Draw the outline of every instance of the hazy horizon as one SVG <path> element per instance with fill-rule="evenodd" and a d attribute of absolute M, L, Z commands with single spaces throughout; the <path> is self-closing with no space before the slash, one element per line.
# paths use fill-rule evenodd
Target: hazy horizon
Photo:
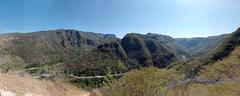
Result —
<path fill-rule="evenodd" d="M 126 33 L 139 33 L 144 34 L 149 33 L 154 33 L 166 35 L 176 38 L 204 37 L 225 34 L 235 31 L 240 25 L 240 14 L 238 11 L 240 8 L 238 5 L 240 1 L 236 0 L 130 0 L 66 0 L 0 0 L 0 12 L 5 14 L 0 14 L 0 33 L 19 32 L 32 32 L 45 30 L 64 29 L 77 29 L 75 30 L 94 32 L 108 34 L 114 34 L 121 39 Z"/>

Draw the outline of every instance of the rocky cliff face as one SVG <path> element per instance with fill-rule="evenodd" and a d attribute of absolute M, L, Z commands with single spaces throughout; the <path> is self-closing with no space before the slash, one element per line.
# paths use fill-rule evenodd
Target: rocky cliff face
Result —
<path fill-rule="evenodd" d="M 150 33 L 145 35 L 132 33 L 133 34 L 128 34 L 121 40 L 113 42 L 103 45 L 98 48 L 100 48 L 99 50 L 105 49 L 104 51 L 108 50 L 111 53 L 116 53 L 116 55 L 122 59 L 125 63 L 132 68 L 133 66 L 133 68 L 141 66 L 154 66 L 162 68 L 167 66 L 167 65 L 178 58 L 176 57 L 180 55 L 185 55 L 186 53 L 181 49 L 179 47 L 176 43 L 174 39 L 168 36 L 156 34 L 152 34 Z"/>
<path fill-rule="evenodd" d="M 122 45 L 128 55 L 129 58 L 134 59 L 140 64 L 143 66 L 151 66 L 153 65 L 159 67 L 164 67 L 169 64 L 169 63 L 175 59 L 176 59 L 176 55 L 167 48 L 166 43 L 161 43 L 165 41 L 161 41 L 156 38 L 154 38 L 154 36 L 145 35 L 137 34 L 128 34 L 123 38 L 122 43 Z"/>
<path fill-rule="evenodd" d="M 124 49 L 121 44 L 122 43 L 117 40 L 112 40 L 114 41 L 109 41 L 109 42 L 98 46 L 97 48 L 99 51 L 104 53 L 116 55 L 118 57 L 122 59 L 126 59 L 127 57 L 127 55 Z"/>

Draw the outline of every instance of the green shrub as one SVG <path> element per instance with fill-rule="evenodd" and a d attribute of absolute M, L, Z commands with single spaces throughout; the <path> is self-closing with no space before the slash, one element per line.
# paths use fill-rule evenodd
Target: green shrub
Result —
<path fill-rule="evenodd" d="M 160 96 L 164 94 L 165 94 L 166 89 L 165 86 L 172 81 L 175 80 L 179 79 L 181 76 L 182 75 L 176 75 L 176 72 L 172 70 L 163 69 L 151 68 L 145 68 L 138 70 L 134 70 L 127 73 L 121 78 L 118 80 L 114 81 L 111 88 L 110 87 L 110 92 L 111 96 Z"/>
<path fill-rule="evenodd" d="M 2 60 L 1 65 L 0 63 L 0 68 L 1 72 L 5 73 L 11 71 L 15 71 L 23 69 L 28 65 L 23 61 L 23 59 L 17 56 L 10 55 L 6 55 L 1 58 Z"/>

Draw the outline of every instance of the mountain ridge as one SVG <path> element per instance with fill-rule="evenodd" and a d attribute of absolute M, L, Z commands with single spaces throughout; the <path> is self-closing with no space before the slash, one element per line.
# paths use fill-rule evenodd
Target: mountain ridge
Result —
<path fill-rule="evenodd" d="M 81 62 L 76 58 L 89 58 L 95 55 L 95 56 L 99 55 L 105 57 L 113 58 L 114 56 L 113 62 L 119 63 L 122 67 L 122 62 L 129 69 L 142 67 L 149 66 L 153 66 L 161 68 L 165 68 L 167 66 L 171 63 L 179 59 L 189 57 L 191 53 L 187 52 L 182 45 L 178 43 L 176 39 L 175 39 L 170 36 L 160 34 L 152 33 L 143 34 L 135 33 L 130 33 L 125 35 L 121 40 L 112 34 L 105 34 L 90 32 L 86 32 L 75 30 L 71 30 L 60 29 L 56 30 L 39 31 L 30 33 L 13 33 L 2 35 L 0 37 L 7 38 L 12 38 L 5 42 L 4 43 L 5 47 L 1 49 L 5 52 L 14 56 L 17 56 L 23 59 L 27 66 L 37 65 L 52 64 L 59 62 L 70 62 L 65 66 L 72 66 L 68 64 L 77 63 L 84 67 L 88 67 L 83 64 L 91 63 L 96 66 L 98 62 Z M 102 57 L 99 57 L 97 61 L 101 60 Z M 110 55 L 108 56 L 104 56 L 99 54 Z M 91 55 L 89 56 L 81 56 L 83 55 Z M 101 70 L 98 67 L 97 70 Z M 105 66 L 104 64 L 100 66 Z M 121 61 L 121 63 L 118 62 Z"/>

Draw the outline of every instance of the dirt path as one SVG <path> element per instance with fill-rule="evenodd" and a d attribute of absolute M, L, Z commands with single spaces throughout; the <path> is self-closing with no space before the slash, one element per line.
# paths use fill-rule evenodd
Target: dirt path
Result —
<path fill-rule="evenodd" d="M 71 74 L 68 74 L 68 76 L 78 79 L 86 79 L 99 78 L 103 78 L 107 75 L 103 75 L 91 76 L 75 76 Z M 122 76 L 124 74 L 110 74 L 113 76 Z"/>

